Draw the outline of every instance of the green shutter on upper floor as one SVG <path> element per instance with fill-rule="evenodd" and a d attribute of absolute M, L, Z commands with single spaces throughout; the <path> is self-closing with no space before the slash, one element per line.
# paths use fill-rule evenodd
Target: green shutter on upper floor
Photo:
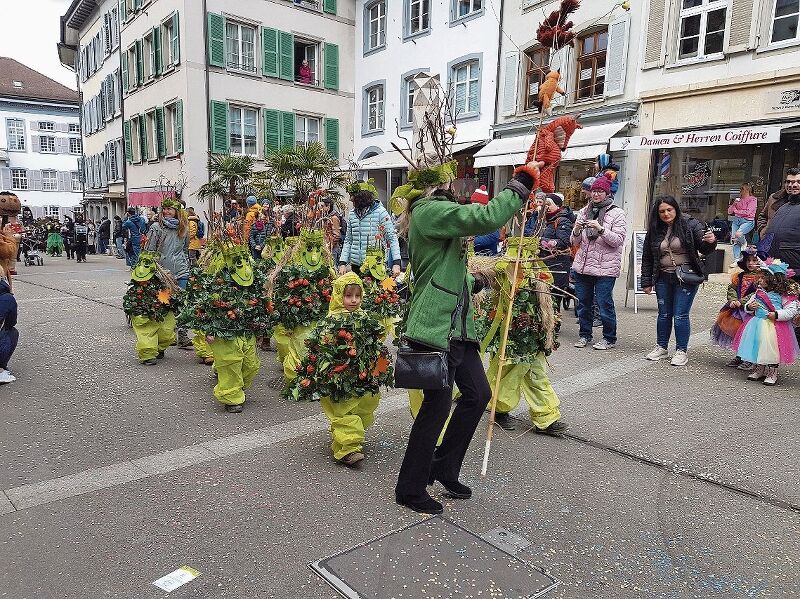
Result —
<path fill-rule="evenodd" d="M 228 121 L 228 104 L 225 102 L 215 101 L 211 100 L 211 106 L 210 147 L 212 153 L 217 153 L 224 154 L 229 152 Z"/>
<path fill-rule="evenodd" d="M 287 32 L 279 31 L 279 52 L 280 56 L 279 69 L 279 77 L 285 80 L 294 81 L 294 42 L 293 35 Z"/>
<path fill-rule="evenodd" d="M 292 148 L 295 144 L 295 116 L 293 112 L 281 112 L 280 137 L 280 146 L 282 149 L 287 148 Z"/>
<path fill-rule="evenodd" d="M 131 122 L 127 120 L 123 122 L 124 150 L 127 164 L 132 162 L 132 156 L 131 133 Z"/>
<path fill-rule="evenodd" d="M 183 142 L 183 104 L 181 99 L 176 102 L 175 121 L 174 125 L 175 129 L 175 151 L 178 153 L 182 153 L 184 149 Z"/>
<path fill-rule="evenodd" d="M 161 43 L 160 26 L 153 27 L 152 38 L 154 62 L 154 75 L 161 75 L 163 68 Z"/>
<path fill-rule="evenodd" d="M 147 138 L 146 123 L 147 117 L 145 113 L 139 117 L 138 121 L 139 127 L 139 135 L 141 158 L 142 162 L 143 162 L 149 159 L 147 148 Z"/>
<path fill-rule="evenodd" d="M 265 157 L 272 152 L 278 151 L 281 147 L 280 120 L 281 122 L 280 112 L 276 110 L 263 109 L 264 127 L 264 153 Z"/>
<path fill-rule="evenodd" d="M 325 146 L 327 151 L 335 160 L 339 161 L 339 120 L 332 118 L 325 118 Z"/>
<path fill-rule="evenodd" d="M 142 85 L 143 81 L 144 67 L 143 46 L 141 38 L 135 41 L 136 74 L 137 85 Z"/>
<path fill-rule="evenodd" d="M 334 14 L 334 16 L 337 12 L 337 0 L 323 0 L 323 9 L 325 13 Z"/>
<path fill-rule="evenodd" d="M 166 156 L 166 136 L 165 132 L 164 107 L 156 107 L 156 126 L 157 150 L 158 156 L 162 157 Z"/>
<path fill-rule="evenodd" d="M 177 11 L 173 14 L 172 21 L 172 38 L 170 39 L 173 64 L 179 64 L 180 60 L 180 40 L 179 15 Z"/>
<path fill-rule="evenodd" d="M 208 46 L 209 64 L 213 66 L 225 67 L 225 18 L 221 15 L 212 13 L 208 13 L 207 18 Z"/>
<path fill-rule="evenodd" d="M 262 66 L 264 75 L 272 77 L 279 77 L 279 50 L 278 48 L 279 32 L 274 29 L 264 27 L 262 30 L 262 37 L 263 57 Z"/>
<path fill-rule="evenodd" d="M 324 88 L 332 90 L 338 90 L 339 78 L 339 50 L 338 45 L 330 43 L 324 43 Z"/>
<path fill-rule="evenodd" d="M 120 23 L 124 23 L 127 18 L 127 7 L 126 0 L 119 0 L 119 13 Z"/>

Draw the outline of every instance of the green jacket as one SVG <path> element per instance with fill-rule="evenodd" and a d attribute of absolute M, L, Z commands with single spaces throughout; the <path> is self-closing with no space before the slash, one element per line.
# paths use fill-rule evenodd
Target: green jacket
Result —
<path fill-rule="evenodd" d="M 410 267 L 414 275 L 414 290 L 411 300 L 405 335 L 408 339 L 437 349 L 448 350 L 451 338 L 477 342 L 473 316 L 471 293 L 467 283 L 467 254 L 464 242 L 465 237 L 490 233 L 506 223 L 522 205 L 521 197 L 527 197 L 525 186 L 513 179 L 507 188 L 486 205 L 474 204 L 461 205 L 441 197 L 432 197 L 419 200 L 412 205 L 412 215 L 409 233 L 409 247 Z"/>

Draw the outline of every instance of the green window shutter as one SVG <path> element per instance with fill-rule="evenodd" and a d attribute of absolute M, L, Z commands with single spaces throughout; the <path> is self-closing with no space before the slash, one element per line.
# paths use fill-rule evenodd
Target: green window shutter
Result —
<path fill-rule="evenodd" d="M 154 54 L 154 75 L 160 75 L 163 69 L 162 56 L 161 43 L 160 26 L 153 27 L 152 39 Z"/>
<path fill-rule="evenodd" d="M 339 157 L 339 120 L 332 118 L 325 118 L 325 146 L 327 151 L 331 156 L 333 158 L 338 161 Z"/>
<path fill-rule="evenodd" d="M 119 11 L 120 23 L 124 22 L 127 18 L 127 9 L 126 0 L 119 0 Z"/>
<path fill-rule="evenodd" d="M 122 53 L 121 61 L 121 68 L 122 86 L 123 92 L 127 92 L 129 87 L 128 55 L 127 50 Z"/>
<path fill-rule="evenodd" d="M 221 15 L 212 13 L 208 13 L 207 17 L 209 65 L 223 67 L 225 67 L 225 18 Z"/>
<path fill-rule="evenodd" d="M 262 28 L 263 64 L 263 74 L 272 77 L 279 77 L 279 68 L 278 31 L 270 28 Z"/>
<path fill-rule="evenodd" d="M 339 76 L 339 50 L 338 45 L 329 43 L 324 43 L 324 88 L 332 90 L 338 90 Z"/>
<path fill-rule="evenodd" d="M 166 141 L 165 128 L 164 111 L 163 107 L 157 107 L 156 110 L 157 145 L 158 145 L 157 152 L 159 157 L 162 157 L 166 155 Z"/>
<path fill-rule="evenodd" d="M 210 144 L 212 153 L 218 153 L 223 154 L 229 152 L 228 119 L 228 104 L 224 102 L 215 101 L 211 100 L 211 137 Z"/>
<path fill-rule="evenodd" d="M 281 112 L 280 139 L 280 145 L 281 149 L 294 147 L 295 143 L 295 116 L 293 112 Z"/>
<path fill-rule="evenodd" d="M 131 129 L 131 122 L 127 120 L 123 122 L 124 142 L 124 147 L 126 162 L 130 164 L 132 161 Z"/>
<path fill-rule="evenodd" d="M 137 85 L 142 85 L 143 81 L 144 66 L 143 47 L 142 40 L 140 39 L 135 41 L 136 73 L 136 77 Z"/>
<path fill-rule="evenodd" d="M 140 134 L 139 137 L 141 154 L 142 162 L 143 162 L 149 159 L 147 151 L 147 139 L 146 122 L 147 118 L 145 113 L 139 117 L 139 130 Z"/>
<path fill-rule="evenodd" d="M 280 129 L 281 119 L 281 113 L 276 110 L 264 109 L 264 141 L 265 145 L 264 150 L 265 157 L 272 152 L 278 151 L 281 147 L 281 133 Z"/>
<path fill-rule="evenodd" d="M 183 142 L 183 105 L 182 100 L 178 100 L 176 103 L 175 126 L 175 152 L 182 153 L 184 149 Z"/>
<path fill-rule="evenodd" d="M 323 9 L 325 13 L 333 14 L 335 15 L 337 11 L 337 4 L 336 0 L 324 0 L 323 5 Z"/>
<path fill-rule="evenodd" d="M 285 80 L 294 81 L 294 56 L 293 35 L 290 33 L 279 31 L 279 52 L 280 56 L 279 69 L 279 77 Z"/>
<path fill-rule="evenodd" d="M 179 16 L 177 11 L 172 18 L 172 34 L 171 45 L 173 61 L 173 64 L 179 64 L 180 60 L 180 48 L 179 44 L 180 40 L 179 29 Z"/>

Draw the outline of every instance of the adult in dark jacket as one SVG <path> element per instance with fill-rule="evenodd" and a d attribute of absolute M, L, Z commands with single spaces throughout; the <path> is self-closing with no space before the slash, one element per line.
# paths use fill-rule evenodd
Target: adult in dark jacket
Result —
<path fill-rule="evenodd" d="M 126 264 L 131 268 L 135 266 L 138 261 L 141 245 L 141 238 L 148 228 L 147 221 L 136 213 L 136 209 L 131 207 L 127 211 L 128 215 L 122 224 L 123 231 L 127 239 L 126 250 Z"/>
<path fill-rule="evenodd" d="M 0 267 L 0 384 L 15 382 L 16 378 L 8 371 L 8 363 L 18 343 L 19 333 L 15 327 L 17 322 L 17 303 L 7 281 L 5 272 Z"/>
<path fill-rule="evenodd" d="M 107 217 L 103 217 L 98 228 L 98 254 L 105 254 L 108 248 L 111 237 L 111 222 Z"/>
<path fill-rule="evenodd" d="M 124 244 L 125 236 L 122 226 L 122 218 L 118 215 L 114 215 L 113 232 L 114 247 L 116 254 L 116 258 L 121 259 L 125 258 Z"/>
<path fill-rule="evenodd" d="M 541 242 L 540 255 L 553 274 L 555 288 L 566 290 L 569 283 L 569 271 L 572 265 L 571 246 L 571 234 L 576 218 L 575 213 L 568 207 L 563 206 L 563 199 L 559 194 L 551 193 L 545 197 L 545 215 L 546 223 L 541 233 Z M 554 291 L 554 296 L 560 308 L 561 297 Z"/>
<path fill-rule="evenodd" d="M 67 259 L 71 259 L 75 257 L 74 236 L 74 221 L 69 217 L 65 215 L 63 225 L 61 226 L 60 233 L 62 238 L 62 242 L 66 251 Z"/>
<path fill-rule="evenodd" d="M 775 215 L 778 209 L 785 203 L 790 194 L 789 187 L 800 178 L 800 168 L 793 167 L 787 170 L 786 176 L 782 188 L 769 196 L 761 212 L 757 215 L 756 222 L 756 229 L 762 239 L 765 236 L 767 227 Z"/>
<path fill-rule="evenodd" d="M 800 169 L 790 169 L 790 171 L 799 171 L 794 174 L 787 174 L 785 184 L 787 194 L 785 200 L 768 223 L 765 230 L 766 235 L 773 234 L 774 236 L 768 254 L 785 262 L 797 273 L 795 277 L 800 281 Z"/>
<path fill-rule="evenodd" d="M 682 215 L 680 206 L 672 196 L 656 197 L 651 212 L 647 234 L 644 241 L 641 284 L 645 292 L 649 294 L 655 290 L 658 301 L 657 336 L 657 345 L 646 358 L 655 361 L 668 357 L 667 349 L 674 323 L 676 351 L 670 364 L 677 366 L 683 366 L 688 363 L 687 349 L 690 332 L 689 312 L 700 284 L 681 283 L 676 272 L 681 266 L 689 266 L 694 273 L 705 275 L 700 254 L 707 255 L 715 249 L 717 243 L 713 232 L 705 230 L 699 221 Z"/>

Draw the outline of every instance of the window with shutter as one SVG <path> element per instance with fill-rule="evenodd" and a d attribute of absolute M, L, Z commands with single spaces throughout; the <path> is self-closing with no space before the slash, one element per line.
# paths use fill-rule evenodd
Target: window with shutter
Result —
<path fill-rule="evenodd" d="M 147 161 L 150 157 L 148 153 L 147 120 L 146 115 L 141 115 L 138 120 L 139 130 L 140 156 L 142 161 Z"/>
<path fill-rule="evenodd" d="M 212 153 L 228 153 L 229 149 L 228 144 L 228 106 L 226 102 L 215 101 L 211 100 L 211 125 L 210 129 L 211 137 L 210 144 Z"/>
<path fill-rule="evenodd" d="M 175 144 L 176 152 L 181 153 L 184 151 L 183 134 L 183 104 L 181 99 L 176 102 L 175 117 Z"/>
<path fill-rule="evenodd" d="M 134 48 L 135 48 L 136 66 L 136 79 L 137 85 L 141 85 L 144 80 L 144 61 L 143 44 L 141 38 L 140 40 L 136 40 Z"/>
<path fill-rule="evenodd" d="M 172 62 L 177 65 L 180 61 L 180 39 L 179 16 L 177 11 L 172 18 L 171 43 Z"/>
<path fill-rule="evenodd" d="M 153 68 L 154 75 L 160 75 L 163 69 L 162 54 L 161 42 L 160 27 L 157 26 L 153 28 L 152 36 L 153 52 L 153 59 L 154 63 Z"/>
<path fill-rule="evenodd" d="M 625 13 L 623 17 L 609 24 L 608 38 L 607 67 L 603 92 L 605 97 L 612 97 L 624 94 L 627 64 L 628 42 L 630 27 L 630 18 L 629 13 Z"/>
<path fill-rule="evenodd" d="M 208 13 L 207 18 L 208 45 L 209 65 L 223 67 L 225 66 L 225 18 L 221 15 L 212 13 Z"/>
<path fill-rule="evenodd" d="M 164 107 L 157 107 L 155 112 L 156 118 L 156 126 L 157 146 L 158 156 L 162 157 L 166 155 L 166 138 L 164 114 Z"/>
<path fill-rule="evenodd" d="M 277 151 L 281 148 L 281 144 L 280 121 L 281 121 L 280 112 L 276 110 L 263 109 L 264 129 L 264 154 L 266 157 L 269 153 Z"/>
<path fill-rule="evenodd" d="M 506 116 L 515 115 L 517 107 L 517 88 L 519 52 L 513 52 L 507 53 L 504 59 L 504 75 L 502 113 Z"/>
<path fill-rule="evenodd" d="M 279 31 L 279 52 L 280 56 L 279 69 L 279 77 L 285 80 L 294 81 L 294 42 L 292 33 Z"/>
<path fill-rule="evenodd" d="M 327 152 L 331 155 L 331 157 L 338 161 L 339 159 L 339 120 L 332 118 L 325 118 L 325 144 Z"/>
<path fill-rule="evenodd" d="M 326 13 L 333 14 L 335 15 L 337 11 L 337 0 L 323 0 L 323 11 Z"/>
<path fill-rule="evenodd" d="M 127 18 L 128 15 L 127 10 L 126 0 L 119 0 L 119 15 L 120 19 L 124 22 Z"/>
<path fill-rule="evenodd" d="M 728 38 L 727 47 L 727 52 L 745 51 L 751 48 L 751 27 L 757 23 L 757 19 L 753 19 L 753 0 L 731 0 L 730 15 L 730 30 Z M 777 4 L 785 4 L 785 2 L 777 2 Z"/>
<path fill-rule="evenodd" d="M 128 63 L 128 52 L 126 51 L 121 57 L 120 62 L 121 80 L 122 88 L 123 92 L 127 92 L 129 86 Z"/>
<path fill-rule="evenodd" d="M 131 130 L 131 121 L 127 120 L 123 122 L 124 153 L 126 161 L 128 164 L 132 163 L 133 157 L 132 151 Z"/>
<path fill-rule="evenodd" d="M 338 45 L 330 43 L 324 43 L 324 57 L 325 71 L 324 75 L 325 81 L 325 89 L 338 90 L 339 84 L 339 50 Z"/>
<path fill-rule="evenodd" d="M 278 31 L 274 29 L 264 27 L 262 30 L 262 42 L 263 54 L 262 67 L 264 75 L 272 77 L 279 77 L 279 53 L 278 42 L 279 38 Z"/>
<path fill-rule="evenodd" d="M 645 69 L 663 66 L 665 54 L 664 49 L 664 38 L 666 11 L 665 0 L 648 0 L 648 6 L 647 31 L 645 39 L 644 61 L 643 66 Z"/>
<path fill-rule="evenodd" d="M 289 148 L 295 146 L 295 116 L 293 112 L 281 112 L 280 137 L 280 148 Z"/>

